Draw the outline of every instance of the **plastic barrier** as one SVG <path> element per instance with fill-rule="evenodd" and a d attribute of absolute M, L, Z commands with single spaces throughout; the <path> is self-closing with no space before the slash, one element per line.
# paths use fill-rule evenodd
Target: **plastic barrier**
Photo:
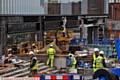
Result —
<path fill-rule="evenodd" d="M 83 76 L 76 74 L 41 74 L 43 75 L 39 75 L 39 77 L 37 76 L 35 76 L 39 78 L 40 77 L 40 80 L 85 80 Z"/>
<path fill-rule="evenodd" d="M 112 74 L 119 76 L 120 76 L 120 68 L 112 68 L 111 70 Z"/>
<path fill-rule="evenodd" d="M 118 57 L 119 62 L 120 64 L 120 39 L 116 39 L 115 42 L 115 46 Z"/>

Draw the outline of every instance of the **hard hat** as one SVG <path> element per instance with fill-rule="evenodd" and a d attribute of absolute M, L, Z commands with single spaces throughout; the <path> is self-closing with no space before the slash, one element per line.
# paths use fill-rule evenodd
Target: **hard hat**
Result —
<path fill-rule="evenodd" d="M 70 52 L 69 57 L 74 57 L 74 54 L 71 54 Z"/>
<path fill-rule="evenodd" d="M 10 48 L 8 49 L 7 50 L 7 51 L 11 51 L 13 49 Z"/>
<path fill-rule="evenodd" d="M 30 55 L 35 53 L 32 51 L 29 52 Z"/>
<path fill-rule="evenodd" d="M 52 43 L 50 46 L 51 47 L 53 47 Z"/>
<path fill-rule="evenodd" d="M 94 48 L 95 53 L 96 52 L 100 50 L 98 48 Z"/>
<path fill-rule="evenodd" d="M 85 53 L 89 52 L 87 50 L 83 50 L 84 54 Z"/>
<path fill-rule="evenodd" d="M 11 57 L 12 55 L 13 54 L 8 54 L 8 57 Z"/>
<path fill-rule="evenodd" d="M 32 46 L 35 46 L 35 43 L 33 43 Z"/>
<path fill-rule="evenodd" d="M 99 54 L 104 54 L 104 51 L 100 51 Z"/>

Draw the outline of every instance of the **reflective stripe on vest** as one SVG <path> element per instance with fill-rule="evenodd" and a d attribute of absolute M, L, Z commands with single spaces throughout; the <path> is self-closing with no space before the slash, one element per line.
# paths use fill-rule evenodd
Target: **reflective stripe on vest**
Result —
<path fill-rule="evenodd" d="M 95 67 L 95 63 L 96 57 L 95 53 L 93 53 L 93 67 Z"/>
<path fill-rule="evenodd" d="M 96 56 L 94 52 L 93 55 L 93 60 L 96 60 Z"/>

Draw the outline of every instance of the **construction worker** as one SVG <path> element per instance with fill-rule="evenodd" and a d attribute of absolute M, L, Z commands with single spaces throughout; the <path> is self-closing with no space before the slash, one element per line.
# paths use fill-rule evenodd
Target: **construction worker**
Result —
<path fill-rule="evenodd" d="M 92 65 L 93 63 L 93 71 L 97 70 L 96 69 L 95 66 L 95 64 L 96 66 L 95 61 L 99 54 L 99 49 L 98 48 L 94 48 L 93 58 L 92 62 L 93 61 Z"/>
<path fill-rule="evenodd" d="M 100 50 L 99 55 L 100 56 L 96 57 L 95 62 L 94 72 L 101 68 L 102 68 L 106 67 L 104 58 L 103 57 L 104 53 L 105 52 L 101 51 Z"/>
<path fill-rule="evenodd" d="M 99 54 L 102 58 L 103 56 L 103 61 L 102 64 L 103 62 L 103 67 L 107 67 L 106 66 L 105 60 L 104 51 L 100 51 Z"/>
<path fill-rule="evenodd" d="M 49 48 L 48 47 L 47 52 L 48 56 L 47 65 L 50 65 L 50 67 L 53 67 L 54 61 L 55 52 L 56 52 L 52 44 L 51 44 Z"/>
<path fill-rule="evenodd" d="M 35 76 L 33 75 L 37 74 L 38 67 L 38 63 L 37 58 L 32 50 L 31 52 L 30 50 L 29 54 L 31 55 L 30 66 L 30 71 L 32 76 Z"/>
<path fill-rule="evenodd" d="M 75 57 L 74 54 L 70 53 L 68 55 L 71 61 L 71 68 L 74 68 L 75 70 L 77 62 Z"/>

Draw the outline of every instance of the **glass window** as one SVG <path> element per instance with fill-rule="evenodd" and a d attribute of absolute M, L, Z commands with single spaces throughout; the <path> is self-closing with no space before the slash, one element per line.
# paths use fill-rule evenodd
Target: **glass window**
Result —
<path fill-rule="evenodd" d="M 109 0 L 109 3 L 114 3 L 116 1 L 112 0 Z"/>
<path fill-rule="evenodd" d="M 38 16 L 24 16 L 23 19 L 24 17 L 24 22 L 38 22 L 39 18 Z"/>
<path fill-rule="evenodd" d="M 116 0 L 116 3 L 120 2 L 118 1 L 120 0 Z"/>

